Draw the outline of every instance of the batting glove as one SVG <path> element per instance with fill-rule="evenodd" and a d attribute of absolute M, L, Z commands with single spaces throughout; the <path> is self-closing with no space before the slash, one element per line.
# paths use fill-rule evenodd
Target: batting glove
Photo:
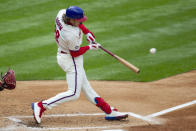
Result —
<path fill-rule="evenodd" d="M 95 37 L 92 32 L 90 32 L 86 34 L 87 40 L 91 45 L 94 41 L 95 43 Z"/>
<path fill-rule="evenodd" d="M 95 44 L 90 44 L 89 46 L 91 51 L 92 50 L 98 50 L 100 48 L 98 47 L 102 45 L 98 43 Z"/>

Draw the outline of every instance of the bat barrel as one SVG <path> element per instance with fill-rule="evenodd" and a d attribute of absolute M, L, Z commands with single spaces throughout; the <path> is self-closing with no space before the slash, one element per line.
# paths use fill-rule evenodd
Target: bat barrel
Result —
<path fill-rule="evenodd" d="M 107 53 L 115 58 L 127 67 L 133 71 L 137 73 L 141 72 L 140 71 L 139 68 L 138 68 L 132 64 L 120 57 L 114 54 L 101 46 L 99 48 L 106 52 Z"/>
<path fill-rule="evenodd" d="M 137 73 L 141 72 L 140 71 L 140 69 L 135 66 L 122 58 L 116 55 L 115 54 L 115 58 L 118 60 L 127 67 L 133 71 Z"/>

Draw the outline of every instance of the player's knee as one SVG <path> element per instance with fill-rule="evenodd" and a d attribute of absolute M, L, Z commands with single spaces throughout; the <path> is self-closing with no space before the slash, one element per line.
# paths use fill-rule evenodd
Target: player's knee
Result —
<path fill-rule="evenodd" d="M 76 100 L 80 97 L 80 93 L 78 92 L 74 92 L 73 95 L 72 99 L 75 100 Z"/>
<path fill-rule="evenodd" d="M 75 96 L 77 100 L 80 96 L 80 95 L 78 92 Z"/>

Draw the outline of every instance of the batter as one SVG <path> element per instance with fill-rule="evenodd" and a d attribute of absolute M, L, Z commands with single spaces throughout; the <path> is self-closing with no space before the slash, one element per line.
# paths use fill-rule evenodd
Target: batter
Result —
<path fill-rule="evenodd" d="M 83 24 L 88 18 L 84 15 L 84 11 L 80 7 L 74 6 L 70 6 L 69 8 L 60 10 L 57 15 L 55 22 L 55 36 L 56 42 L 58 46 L 57 59 L 58 64 L 66 74 L 66 78 L 68 86 L 68 91 L 60 93 L 53 97 L 43 101 L 32 103 L 33 114 L 35 119 L 37 123 L 41 123 L 42 113 L 47 109 L 51 109 L 59 104 L 78 99 L 80 95 L 81 90 L 83 91 L 87 99 L 98 107 L 105 112 L 106 116 L 105 117 L 106 120 L 119 120 L 127 118 L 128 114 L 121 113 L 117 111 L 117 109 L 112 108 L 109 104 L 104 101 L 104 99 L 99 96 L 94 90 L 87 79 L 85 71 L 83 65 L 83 55 L 86 51 L 91 50 L 98 50 L 100 45 L 99 43 L 96 43 L 93 33 L 88 30 Z M 85 34 L 90 45 L 81 47 L 83 34 Z"/>

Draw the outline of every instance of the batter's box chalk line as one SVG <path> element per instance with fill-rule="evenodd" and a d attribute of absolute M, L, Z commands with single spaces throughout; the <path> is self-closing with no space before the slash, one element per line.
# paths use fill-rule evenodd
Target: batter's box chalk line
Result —
<path fill-rule="evenodd" d="M 166 114 L 180 109 L 190 106 L 196 104 L 196 100 L 193 100 L 193 101 L 182 104 L 177 106 L 166 109 L 156 113 L 151 114 L 145 117 L 149 118 L 152 118 Z"/>
<path fill-rule="evenodd" d="M 116 128 L 120 128 L 133 126 L 135 125 L 127 124 L 114 125 L 106 126 L 94 126 L 88 127 L 90 126 L 82 127 L 50 127 L 32 127 L 27 125 L 23 123 L 21 119 L 29 118 L 33 118 L 33 116 L 10 116 L 5 118 L 9 119 L 15 123 L 16 123 L 16 125 L 12 125 L 4 128 L 0 128 L 0 131 L 3 130 L 7 130 L 12 131 L 13 129 L 22 128 L 33 130 L 76 130 L 93 129 L 97 129 Z M 48 118 L 55 117 L 69 117 L 86 116 L 95 116 L 106 115 L 103 113 L 86 113 L 88 114 L 82 113 L 78 113 L 76 114 L 59 114 L 45 115 L 42 117 L 50 117 Z M 148 122 L 146 123 L 157 124 L 161 124 L 156 120 L 139 115 L 131 112 L 123 112 L 129 114 L 131 116 L 136 118 Z"/>
<path fill-rule="evenodd" d="M 10 125 L 6 127 L 0 128 L 0 131 L 13 131 L 22 128 L 30 129 L 35 130 L 78 130 L 91 129 L 95 129 L 116 128 L 129 127 L 132 125 L 128 124 L 115 125 L 109 126 L 105 126 L 85 127 L 59 127 L 55 128 L 39 127 L 30 127 L 24 124 L 21 119 L 28 118 L 33 118 L 33 116 L 11 116 L 7 117 L 4 117 L 10 120 L 15 123 L 17 124 L 13 125 Z M 196 100 L 192 100 L 194 101 L 189 102 L 173 107 L 163 110 L 159 112 L 154 113 L 146 116 L 144 116 L 130 112 L 125 112 L 127 113 L 131 116 L 147 122 L 150 124 L 163 124 L 164 122 L 164 120 L 157 118 L 156 117 L 181 109 L 192 105 L 195 104 L 196 104 Z M 90 114 L 78 113 L 76 114 L 61 114 L 45 115 L 42 117 L 66 117 L 83 116 L 93 116 L 106 115 L 103 113 L 92 113 Z"/>

